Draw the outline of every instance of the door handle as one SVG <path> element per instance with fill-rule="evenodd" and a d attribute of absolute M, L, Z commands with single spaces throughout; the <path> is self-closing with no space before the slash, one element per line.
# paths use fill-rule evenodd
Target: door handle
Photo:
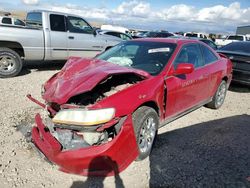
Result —
<path fill-rule="evenodd" d="M 67 37 L 70 39 L 74 39 L 74 37 L 72 36 Z"/>

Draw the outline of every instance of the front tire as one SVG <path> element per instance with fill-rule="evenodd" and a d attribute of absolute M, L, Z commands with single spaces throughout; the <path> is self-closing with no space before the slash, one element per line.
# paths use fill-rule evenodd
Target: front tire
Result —
<path fill-rule="evenodd" d="M 7 48 L 0 48 L 0 78 L 4 78 L 13 77 L 19 74 L 22 68 L 22 62 L 21 58 L 18 53 L 17 54 L 14 50 Z"/>
<path fill-rule="evenodd" d="M 217 90 L 213 97 L 211 102 L 206 105 L 206 107 L 214 109 L 217 109 L 221 107 L 224 102 L 226 96 L 227 88 L 227 84 L 225 80 L 222 80 L 222 81 L 217 89 Z"/>
<path fill-rule="evenodd" d="M 136 160 L 142 160 L 149 156 L 150 153 L 152 149 L 157 132 L 159 124 L 159 120 L 157 112 L 153 109 L 149 107 L 145 106 L 143 106 L 139 108 L 133 113 L 133 122 L 136 139 L 136 140 L 138 147 L 139 154 Z"/>

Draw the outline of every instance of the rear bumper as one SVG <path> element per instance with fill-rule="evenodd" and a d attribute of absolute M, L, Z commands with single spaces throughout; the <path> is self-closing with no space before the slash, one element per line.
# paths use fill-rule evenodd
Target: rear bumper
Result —
<path fill-rule="evenodd" d="M 61 145 L 52 135 L 43 123 L 41 118 L 38 113 L 35 118 L 36 124 L 37 126 L 32 128 L 32 138 L 33 142 L 38 149 L 45 155 L 48 160 L 56 164 L 60 167 L 60 170 L 65 172 L 70 173 L 87 176 L 108 176 L 115 175 L 122 171 L 132 162 L 133 162 L 138 155 L 138 151 L 133 129 L 131 116 L 128 116 L 123 125 L 119 134 L 111 141 L 105 144 L 97 146 L 90 146 L 90 147 L 73 150 L 63 151 Z"/>
<path fill-rule="evenodd" d="M 250 85 L 250 71 L 245 71 L 237 69 L 233 69 L 233 80 L 231 81 L 239 83 L 246 85 Z"/>

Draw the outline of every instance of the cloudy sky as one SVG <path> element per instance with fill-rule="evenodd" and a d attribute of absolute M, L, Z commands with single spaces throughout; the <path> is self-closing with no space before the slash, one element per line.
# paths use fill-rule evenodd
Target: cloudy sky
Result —
<path fill-rule="evenodd" d="M 177 0 L 129 0 L 118 0 L 114 1 L 102 0 L 93 0 L 89 1 L 75 0 L 8 0 L 0 0 L 0 10 L 10 11 L 15 10 L 19 10 L 26 11 L 34 9 L 47 9 L 57 11 L 67 12 L 77 14 L 82 16 L 89 20 L 93 20 L 125 26 L 130 28 L 153 29 L 162 29 L 170 31 L 198 31 L 209 32 L 234 33 L 238 25 L 250 25 L 250 0 L 219 0 L 221 2 L 208 0 L 197 1 Z"/>

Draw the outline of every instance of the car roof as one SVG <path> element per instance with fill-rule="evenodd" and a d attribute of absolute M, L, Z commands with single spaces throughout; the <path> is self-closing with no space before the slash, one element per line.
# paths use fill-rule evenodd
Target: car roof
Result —
<path fill-rule="evenodd" d="M 200 43 L 199 41 L 194 39 L 178 38 L 141 38 L 137 39 L 134 39 L 134 41 L 138 41 L 153 42 L 174 43 L 179 45 L 189 43 Z"/>

